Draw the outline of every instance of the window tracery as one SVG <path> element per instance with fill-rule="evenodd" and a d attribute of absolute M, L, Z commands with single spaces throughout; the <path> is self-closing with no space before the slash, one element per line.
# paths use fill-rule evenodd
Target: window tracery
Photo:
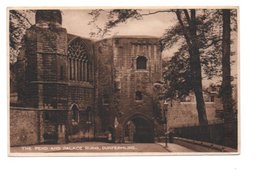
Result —
<path fill-rule="evenodd" d="M 93 77 L 92 68 L 92 63 L 87 52 L 87 48 L 83 41 L 79 39 L 75 39 L 69 44 L 68 49 L 68 57 L 69 63 L 68 61 L 69 67 L 69 72 L 68 70 L 70 80 L 83 81 L 91 81 L 92 75 Z"/>

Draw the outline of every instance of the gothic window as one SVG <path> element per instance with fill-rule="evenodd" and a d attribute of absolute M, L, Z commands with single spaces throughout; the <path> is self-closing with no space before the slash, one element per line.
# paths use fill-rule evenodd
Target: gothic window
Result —
<path fill-rule="evenodd" d="M 143 56 L 139 56 L 136 60 L 136 69 L 139 70 L 147 69 L 147 58 Z"/>
<path fill-rule="evenodd" d="M 78 123 L 79 121 L 79 111 L 78 107 L 74 104 L 72 108 L 72 123 Z"/>
<path fill-rule="evenodd" d="M 76 39 L 75 39 L 69 44 L 68 49 L 69 71 L 68 69 L 69 74 L 69 78 L 70 80 L 85 81 L 90 81 L 93 76 L 92 69 L 92 65 L 89 57 L 87 52 L 87 48 L 84 42 L 78 38 Z"/>
<path fill-rule="evenodd" d="M 138 91 L 136 91 L 135 96 L 135 100 L 143 100 L 143 96 L 142 92 Z"/>

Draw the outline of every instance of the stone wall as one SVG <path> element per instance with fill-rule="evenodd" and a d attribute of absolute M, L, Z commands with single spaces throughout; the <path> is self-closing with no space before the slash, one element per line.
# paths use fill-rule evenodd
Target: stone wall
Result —
<path fill-rule="evenodd" d="M 168 108 L 167 114 L 166 114 L 168 122 L 168 128 L 174 128 L 186 126 L 192 126 L 197 125 L 199 124 L 197 111 L 196 104 L 195 102 L 178 102 L 174 101 L 171 103 L 169 103 Z M 216 114 L 216 110 L 220 109 L 219 108 L 218 100 L 215 100 L 215 102 L 205 102 L 207 116 L 209 124 L 222 122 L 222 119 Z"/>
<path fill-rule="evenodd" d="M 38 144 L 39 143 L 39 139 L 38 137 L 40 129 L 39 126 L 38 114 L 36 110 L 32 109 L 20 108 L 12 108 L 11 106 L 10 111 L 10 146 L 14 146 Z"/>

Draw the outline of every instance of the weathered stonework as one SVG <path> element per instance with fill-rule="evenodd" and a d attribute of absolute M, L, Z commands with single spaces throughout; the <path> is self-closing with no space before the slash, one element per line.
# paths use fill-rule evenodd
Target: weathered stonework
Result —
<path fill-rule="evenodd" d="M 39 139 L 38 143 L 64 143 L 70 141 L 80 141 L 87 138 L 94 139 L 94 118 L 95 114 L 94 89 L 94 65 L 93 42 L 67 33 L 66 29 L 61 27 L 61 16 L 60 11 L 52 10 L 42 10 L 36 12 L 36 24 L 31 27 L 26 33 L 22 51 L 17 63 L 17 71 L 18 77 L 17 81 L 18 89 L 18 102 L 15 106 L 34 108 L 36 112 L 41 113 L 39 120 L 40 125 L 36 127 L 39 129 Z M 93 60 L 93 64 L 88 69 L 89 81 L 83 80 L 83 63 L 75 58 L 73 58 L 76 63 L 74 67 L 78 66 L 78 70 L 75 70 L 74 76 L 81 74 L 81 80 L 79 77 L 73 80 L 70 78 L 71 60 L 68 60 L 68 53 L 73 41 L 81 40 L 88 56 L 87 61 Z M 76 112 L 72 110 L 74 104 L 76 107 Z M 37 118 L 31 114 L 30 119 Z M 77 120 L 73 122 L 72 118 Z M 18 143 L 11 143 L 15 145 Z M 23 113 L 21 116 L 25 116 Z"/>
<path fill-rule="evenodd" d="M 195 102 L 177 102 L 173 101 L 172 104 L 169 104 L 168 109 L 166 116 L 168 119 L 168 129 L 172 129 L 182 127 L 192 126 L 196 126 L 199 125 L 196 104 Z M 215 104 L 214 102 L 207 102 L 205 103 L 207 116 L 209 124 L 219 123 L 223 122 L 223 121 L 216 113 L 218 109 Z"/>
<path fill-rule="evenodd" d="M 117 36 L 99 41 L 95 41 L 70 34 L 62 26 L 62 20 L 61 13 L 56 10 L 42 10 L 36 13 L 36 24 L 27 30 L 21 54 L 16 65 L 17 87 L 18 98 L 17 103 L 10 106 L 20 106 L 19 110 L 11 107 L 10 121 L 11 125 L 11 145 L 20 145 L 44 143 L 61 143 L 94 140 L 104 140 L 110 136 L 113 142 L 123 142 L 127 141 L 138 142 L 154 142 L 155 138 L 164 134 L 162 123 L 158 122 L 160 111 L 156 106 L 158 102 L 154 87 L 154 84 L 162 79 L 162 67 L 161 50 L 159 38 L 148 36 Z M 174 105 L 168 116 L 173 118 L 171 124 L 177 125 L 175 118 L 182 121 L 187 119 L 197 121 L 195 114 L 195 105 Z M 207 105 L 209 117 L 213 117 L 214 107 Z"/>
<path fill-rule="evenodd" d="M 157 81 L 161 80 L 161 57 L 159 39 L 154 37 L 138 36 L 117 36 L 110 39 L 107 39 L 96 42 L 95 47 L 95 52 L 97 60 L 97 85 L 99 114 L 102 124 L 102 129 L 104 130 L 113 129 L 109 131 L 114 132 L 115 139 L 118 141 L 124 141 L 126 128 L 126 124 L 133 119 L 137 118 L 145 120 L 145 124 L 152 130 L 149 132 L 153 137 L 154 131 L 153 131 L 155 122 L 154 118 L 153 101 L 153 84 Z M 137 69 L 137 59 L 140 55 L 147 59 L 145 69 Z M 142 100 L 135 100 L 137 90 L 142 93 Z M 118 125 L 114 126 L 116 121 Z M 104 96 L 106 100 L 104 104 Z"/>
<path fill-rule="evenodd" d="M 36 144 L 40 143 L 39 136 L 39 122 L 38 113 L 36 110 L 32 109 L 16 108 L 15 110 L 14 108 L 10 110 L 10 144 L 11 146 L 28 145 Z"/>

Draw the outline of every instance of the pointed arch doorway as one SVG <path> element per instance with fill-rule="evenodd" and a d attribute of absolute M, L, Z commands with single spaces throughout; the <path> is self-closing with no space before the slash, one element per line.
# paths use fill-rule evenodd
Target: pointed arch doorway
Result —
<path fill-rule="evenodd" d="M 132 117 L 125 122 L 124 129 L 124 142 L 127 143 L 153 143 L 154 141 L 154 135 L 153 122 L 150 120 L 142 116 L 138 115 Z"/>

